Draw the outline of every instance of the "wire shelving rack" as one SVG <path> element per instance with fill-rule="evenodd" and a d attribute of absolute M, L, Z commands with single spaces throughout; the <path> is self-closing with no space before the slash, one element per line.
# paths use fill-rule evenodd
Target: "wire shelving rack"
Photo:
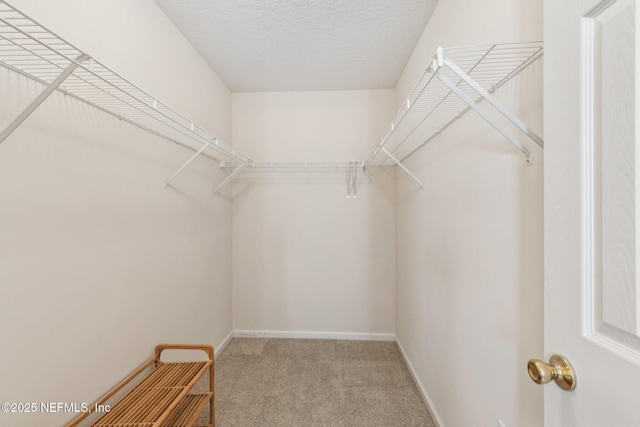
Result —
<path fill-rule="evenodd" d="M 140 128 L 197 152 L 207 151 L 213 159 L 245 162 L 249 159 L 198 125 L 84 52 L 16 9 L 4 0 L 0 0 L 0 65 L 33 79 L 46 86 L 45 91 L 17 118 L 0 135 L 0 144 L 54 91 L 58 90 Z"/>
<path fill-rule="evenodd" d="M 438 49 L 431 63 L 424 72 L 399 110 L 365 163 L 365 167 L 372 165 L 391 165 L 395 163 L 404 168 L 402 162 L 437 136 L 472 108 L 526 156 L 528 164 L 532 162 L 531 153 L 507 130 L 489 116 L 480 104 L 484 100 L 514 124 L 524 133 L 538 144 L 543 145 L 543 140 L 516 117 L 510 113 L 492 96 L 493 92 L 512 77 L 541 56 L 543 52 L 542 42 L 528 42 Z"/>
<path fill-rule="evenodd" d="M 517 43 L 438 49 L 432 61 L 420 78 L 366 161 L 255 162 L 95 59 L 16 9 L 4 0 L 0 0 L 0 65 L 42 83 L 46 88 L 23 112 L 0 133 L 0 145 L 53 91 L 60 91 L 131 124 L 196 152 L 166 182 L 166 186 L 200 155 L 204 154 L 220 162 L 220 167 L 234 169 L 213 192 L 218 193 L 246 168 L 264 169 L 305 169 L 344 170 L 347 176 L 347 197 L 355 198 L 358 185 L 358 170 L 366 172 L 369 166 L 397 165 L 422 186 L 422 182 L 402 162 L 434 138 L 470 110 L 474 110 L 526 156 L 528 165 L 532 162 L 531 152 L 506 128 L 486 112 L 487 103 L 512 123 L 531 139 L 542 147 L 542 139 L 501 105 L 492 95 L 495 90 L 543 54 L 542 42 Z"/>

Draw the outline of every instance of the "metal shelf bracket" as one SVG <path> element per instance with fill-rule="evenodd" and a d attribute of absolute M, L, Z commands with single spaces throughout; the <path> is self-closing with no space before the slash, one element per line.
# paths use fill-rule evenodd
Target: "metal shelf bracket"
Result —
<path fill-rule="evenodd" d="M 248 166 L 248 163 L 242 163 L 228 176 L 218 185 L 214 191 L 214 195 L 216 195 L 227 185 L 246 167 Z"/>
<path fill-rule="evenodd" d="M 513 135 L 509 125 L 489 114 L 494 109 L 539 146 L 543 148 L 543 139 L 518 118 L 510 112 L 492 95 L 496 89 L 500 87 L 543 55 L 543 42 L 520 42 L 486 45 L 445 48 L 438 48 L 421 76 L 376 145 L 365 163 L 365 168 L 372 163 L 378 165 L 398 165 L 417 182 L 421 183 L 402 163 L 429 142 L 435 138 L 470 110 L 474 110 L 526 157 L 528 165 L 534 163 L 531 151 Z M 482 100 L 488 103 L 482 106 Z"/>
<path fill-rule="evenodd" d="M 518 118 L 510 112 L 494 97 L 487 91 L 478 84 L 466 73 L 453 62 L 446 58 L 444 58 L 444 64 L 452 70 L 491 105 L 523 132 L 527 135 L 543 149 L 543 139 L 527 126 Z"/>
<path fill-rule="evenodd" d="M 44 91 L 39 94 L 0 134 L 0 144 L 20 126 L 45 100 L 73 73 L 80 63 L 89 59 L 89 56 L 85 54 L 81 54 L 65 68 L 57 78 L 46 87 Z"/>
<path fill-rule="evenodd" d="M 481 108 L 470 98 L 465 94 L 447 78 L 438 72 L 437 78 L 461 99 L 472 109 L 478 113 L 481 117 L 493 127 L 526 156 L 528 165 L 533 164 L 531 152 L 525 147 L 509 132 L 503 128 L 489 117 L 485 111 Z"/>
<path fill-rule="evenodd" d="M 180 167 L 166 182 L 165 185 L 165 190 L 167 189 L 171 181 L 176 177 L 206 149 L 210 146 L 210 142 L 206 142 L 199 150 Z"/>
<path fill-rule="evenodd" d="M 396 158 L 388 151 L 383 147 L 380 149 L 393 161 L 406 173 L 415 181 L 419 184 L 422 189 L 424 189 L 424 185 L 420 179 L 418 178 L 405 166 Z"/>

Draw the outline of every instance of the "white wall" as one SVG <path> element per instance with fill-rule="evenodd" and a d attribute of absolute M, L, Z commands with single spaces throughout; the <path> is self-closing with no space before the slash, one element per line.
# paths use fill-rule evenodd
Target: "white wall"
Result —
<path fill-rule="evenodd" d="M 346 178 L 344 173 L 286 172 L 254 173 L 234 185 L 233 218 L 233 315 L 235 330 L 290 331 L 389 334 L 394 333 L 395 311 L 395 194 L 393 172 L 379 168 L 362 181 L 355 200 L 346 199 Z M 233 138 L 235 147 L 250 154 L 255 161 L 357 160 L 366 158 L 393 115 L 395 91 L 391 90 L 363 91 L 262 93 L 233 93 Z"/>
<path fill-rule="evenodd" d="M 3 330 L 0 364 L 0 400 L 11 402 L 91 402 L 148 357 L 158 342 L 203 342 L 219 345 L 231 330 L 230 202 L 224 198 L 212 198 L 211 190 L 224 176 L 211 159 L 199 159 L 173 182 L 174 187 L 164 191 L 164 182 L 193 152 L 149 134 L 57 92 L 0 146 L 0 320 Z M 231 134 L 231 96 L 229 90 L 182 37 L 151 0 L 60 1 L 24 0 L 16 3 L 26 13 L 219 136 L 228 140 Z M 0 72 L 0 125 L 3 129 L 42 88 L 37 84 L 2 68 Z M 0 414 L 0 426 L 61 425 L 75 414 Z"/>
<path fill-rule="evenodd" d="M 543 152 L 530 140 L 518 132 L 520 139 L 533 151 L 535 164 L 527 167 L 522 155 L 485 122 L 471 111 L 406 162 L 408 166 L 425 184 L 424 191 L 416 190 L 416 183 L 397 170 L 397 336 L 443 427 L 495 426 L 500 418 L 507 427 L 539 427 L 543 424 L 542 389 L 528 379 L 525 366 L 528 358 L 543 356 L 543 214 L 542 189 Z M 438 5 L 397 87 L 397 104 L 402 102 L 438 46 L 473 45 L 487 43 L 542 40 L 542 2 L 529 0 L 440 0 Z M 496 92 L 496 96 L 538 133 L 542 135 L 542 63 L 541 59 Z"/>

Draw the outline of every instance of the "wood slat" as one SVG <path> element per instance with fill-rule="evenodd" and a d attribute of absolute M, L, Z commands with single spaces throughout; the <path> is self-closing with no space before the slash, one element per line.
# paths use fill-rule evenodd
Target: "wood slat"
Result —
<path fill-rule="evenodd" d="M 180 396 L 184 388 L 176 387 L 170 388 L 135 389 L 130 392 L 107 413 L 91 426 L 96 427 L 109 427 L 132 423 L 148 423 L 152 424 L 165 412 L 167 407 Z"/>
<path fill-rule="evenodd" d="M 187 407 L 193 411 L 198 410 L 189 422 L 193 423 L 212 394 L 206 392 L 204 397 L 197 395 L 198 399 L 193 398 L 177 403 L 193 384 L 211 365 L 213 361 L 198 361 L 196 362 L 164 362 L 159 364 L 154 371 L 130 392 L 121 399 L 111 410 L 94 423 L 91 427 L 151 427 L 157 425 L 164 419 L 161 425 L 188 425 L 181 416 L 187 417 Z M 171 424 L 166 424 L 167 419 L 174 420 Z M 177 414 L 174 419 L 173 413 Z M 168 411 L 172 411 L 169 416 Z"/>
<path fill-rule="evenodd" d="M 172 412 L 165 422 L 162 425 L 162 427 L 187 427 L 192 426 L 195 421 L 204 408 L 211 397 L 213 393 L 209 392 L 207 393 L 198 393 L 188 394 Z"/>
<path fill-rule="evenodd" d="M 144 380 L 135 388 L 181 387 L 185 387 L 202 368 L 211 363 L 203 360 L 198 362 L 180 362 L 162 363 Z"/>
<path fill-rule="evenodd" d="M 109 424 L 110 427 L 153 427 L 153 423 L 118 423 L 116 424 Z"/>

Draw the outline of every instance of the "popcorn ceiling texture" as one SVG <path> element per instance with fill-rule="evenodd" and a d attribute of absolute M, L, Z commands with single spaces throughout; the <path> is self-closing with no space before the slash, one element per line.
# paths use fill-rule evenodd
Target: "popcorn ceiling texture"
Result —
<path fill-rule="evenodd" d="M 169 18 L 234 92 L 253 91 L 343 90 L 394 88 L 438 0 L 190 0 L 155 0 Z"/>

